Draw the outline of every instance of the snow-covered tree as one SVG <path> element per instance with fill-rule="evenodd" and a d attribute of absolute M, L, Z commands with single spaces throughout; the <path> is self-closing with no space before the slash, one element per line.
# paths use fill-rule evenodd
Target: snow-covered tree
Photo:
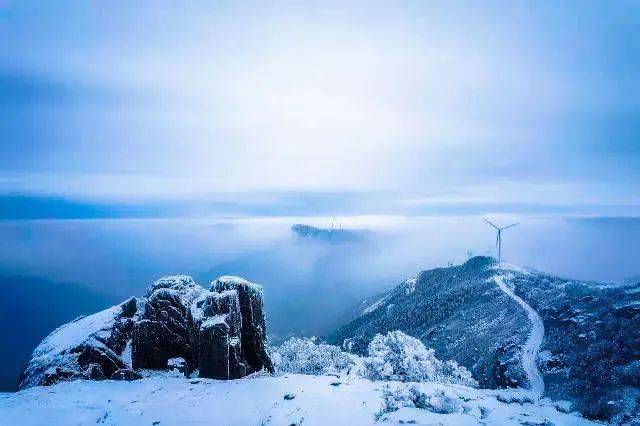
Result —
<path fill-rule="evenodd" d="M 470 386 L 477 386 L 477 382 L 473 378 L 470 372 L 464 367 L 459 365 L 454 361 L 442 361 L 436 358 L 434 350 L 426 348 L 421 341 L 400 331 L 393 331 L 385 335 L 377 334 L 368 346 L 368 357 L 364 358 L 364 375 L 372 380 L 389 380 L 407 382 L 421 382 L 428 381 L 444 383 L 460 384 Z"/>
<path fill-rule="evenodd" d="M 467 369 L 453 361 L 442 361 L 436 358 L 433 350 L 426 348 L 421 341 L 400 331 L 393 331 L 385 335 L 377 334 L 368 347 L 368 357 L 361 357 L 344 351 L 337 346 L 317 342 L 315 338 L 291 338 L 278 347 L 272 349 L 272 359 L 278 372 L 319 375 L 349 373 L 374 380 L 410 382 L 430 382 L 466 385 L 476 387 L 477 383 Z"/>
<path fill-rule="evenodd" d="M 356 356 L 343 351 L 337 346 L 327 344 L 317 343 L 315 338 L 300 338 L 292 337 L 278 347 L 272 349 L 272 358 L 276 368 L 279 372 L 290 373 L 318 375 L 337 374 L 346 372 L 355 365 L 359 358 Z"/>

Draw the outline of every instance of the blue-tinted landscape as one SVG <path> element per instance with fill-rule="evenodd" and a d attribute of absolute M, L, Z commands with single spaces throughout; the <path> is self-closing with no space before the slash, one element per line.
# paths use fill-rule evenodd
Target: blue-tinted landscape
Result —
<path fill-rule="evenodd" d="M 376 424 L 639 424 L 640 411 L 640 5 L 631 0 L 603 1 L 303 2 L 37 1 L 0 0 L 0 342 L 0 424 L 76 423 L 81 424 L 361 425 Z"/>

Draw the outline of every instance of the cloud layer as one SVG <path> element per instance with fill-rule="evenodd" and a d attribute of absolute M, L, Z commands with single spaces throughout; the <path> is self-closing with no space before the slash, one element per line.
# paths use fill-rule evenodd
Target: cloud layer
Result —
<path fill-rule="evenodd" d="M 0 140 L 0 189 L 5 192 L 50 192 L 58 195 L 116 197 L 200 196 L 223 191 L 398 191 L 421 197 L 472 200 L 488 192 L 492 202 L 582 202 L 638 204 L 637 189 L 640 185 L 640 104 L 640 46 L 638 6 L 630 2 L 602 3 L 510 2 L 426 4 L 359 3 L 311 4 L 250 2 L 214 5 L 192 1 L 188 7 L 169 2 L 124 3 L 78 2 L 68 0 L 44 6 L 35 2 L 9 2 L 0 7 L 0 60 Z"/>

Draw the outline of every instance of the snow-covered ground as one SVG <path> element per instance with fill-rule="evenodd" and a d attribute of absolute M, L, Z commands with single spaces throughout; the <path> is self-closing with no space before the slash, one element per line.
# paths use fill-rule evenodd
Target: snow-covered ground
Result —
<path fill-rule="evenodd" d="M 120 425 L 202 425 L 206 424 L 225 425 L 361 425 L 399 423 L 470 425 L 478 424 L 501 425 L 517 424 L 536 425 L 550 424 L 561 425 L 591 424 L 577 415 L 561 413 L 550 401 L 506 403 L 499 391 L 481 390 L 461 386 L 429 383 L 405 384 L 394 382 L 373 382 L 365 379 L 348 377 L 299 375 L 290 374 L 283 376 L 260 376 L 229 381 L 163 376 L 154 376 L 133 382 L 111 381 L 83 381 L 65 382 L 49 387 L 33 387 L 17 393 L 0 395 L 0 424 L 25 426 L 42 424 L 57 425 L 109 424 Z M 427 408 L 403 407 L 402 400 L 397 411 L 380 414 L 386 395 L 387 407 L 390 395 L 401 395 L 396 389 L 407 389 L 414 385 L 421 396 L 421 404 Z"/>
<path fill-rule="evenodd" d="M 499 289 L 519 304 L 526 312 L 531 323 L 532 328 L 529 336 L 522 351 L 522 365 L 530 384 L 530 392 L 533 398 L 539 399 L 544 392 L 544 381 L 537 365 L 537 360 L 544 336 L 544 326 L 542 320 L 536 311 L 526 302 L 514 293 L 513 290 L 506 285 L 504 275 L 498 275 L 493 278 Z"/>

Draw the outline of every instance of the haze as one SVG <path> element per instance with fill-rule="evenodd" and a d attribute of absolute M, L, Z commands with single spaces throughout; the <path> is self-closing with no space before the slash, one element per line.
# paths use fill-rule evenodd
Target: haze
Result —
<path fill-rule="evenodd" d="M 503 235 L 505 260 L 569 277 L 617 282 L 638 274 L 640 219 L 640 9 L 635 1 L 363 2 L 277 2 L 61 1 L 51 2 L 0 0 L 0 282 L 3 322 L 13 321 L 18 309 L 38 312 L 37 324 L 22 323 L 15 352 L 5 354 L 12 366 L 0 387 L 12 388 L 15 376 L 37 342 L 56 325 L 141 293 L 157 278 L 166 274 L 189 273 L 204 285 L 221 274 L 241 275 L 263 284 L 271 337 L 278 340 L 289 334 L 326 334 L 354 305 L 425 269 L 464 261 L 471 254 L 494 254 L 495 235 L 481 218 L 521 224 Z M 365 230 L 367 238 L 344 245 L 294 237 L 289 228 L 297 223 Z"/>

